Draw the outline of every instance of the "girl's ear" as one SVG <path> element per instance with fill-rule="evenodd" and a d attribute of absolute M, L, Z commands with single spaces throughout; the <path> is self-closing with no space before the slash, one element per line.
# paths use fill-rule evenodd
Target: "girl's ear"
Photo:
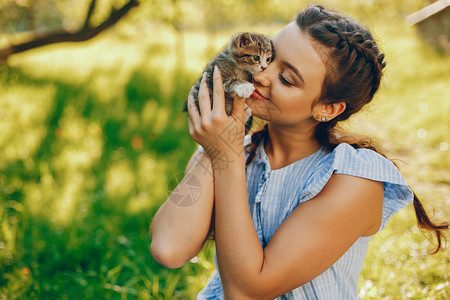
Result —
<path fill-rule="evenodd" d="M 329 121 L 333 119 L 339 115 L 344 111 L 346 107 L 346 103 L 342 101 L 342 102 L 335 103 L 329 104 L 317 104 L 313 109 L 313 117 L 318 121 Z"/>

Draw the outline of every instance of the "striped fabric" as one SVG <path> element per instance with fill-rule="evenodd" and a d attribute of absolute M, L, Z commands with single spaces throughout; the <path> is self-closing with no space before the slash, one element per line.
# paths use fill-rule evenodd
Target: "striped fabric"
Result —
<path fill-rule="evenodd" d="M 256 155 L 246 172 L 248 198 L 251 215 L 261 244 L 265 248 L 278 227 L 299 204 L 315 197 L 323 188 L 333 173 L 350 175 L 378 181 L 384 183 L 384 196 L 381 231 L 384 228 L 391 216 L 413 200 L 413 194 L 398 170 L 390 161 L 373 151 L 366 149 L 356 149 L 345 143 L 341 144 L 331 153 L 321 149 L 307 157 L 290 164 L 280 169 L 272 170 L 262 142 L 257 149 Z M 339 260 L 323 273 L 311 281 L 287 293 L 276 298 L 277 299 L 358 299 L 358 291 L 357 286 L 368 246 L 371 237 L 360 237 Z M 216 270 L 204 289 L 197 295 L 197 299 L 224 299 L 222 287 L 218 270 L 217 256 L 214 255 Z M 250 143 L 250 136 L 245 136 L 245 144 Z"/>

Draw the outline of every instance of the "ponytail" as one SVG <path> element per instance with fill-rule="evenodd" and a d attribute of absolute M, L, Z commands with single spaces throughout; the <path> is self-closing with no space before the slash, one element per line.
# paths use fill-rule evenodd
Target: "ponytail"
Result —
<path fill-rule="evenodd" d="M 445 242 L 445 236 L 442 231 L 444 230 L 448 230 L 449 226 L 447 222 L 442 223 L 439 225 L 434 224 L 429 218 L 427 213 L 415 193 L 414 194 L 414 198 L 413 203 L 418 225 L 419 228 L 427 230 L 433 233 L 437 240 L 437 245 L 436 249 L 431 252 L 431 254 L 435 254 L 441 249 L 443 239 Z"/>
<path fill-rule="evenodd" d="M 337 133 L 336 131 L 332 129 L 334 126 L 332 121 L 325 123 L 319 123 L 316 128 L 315 136 L 319 141 L 328 151 L 332 151 L 341 143 L 347 143 L 356 149 L 363 148 L 372 150 L 388 159 L 385 155 L 374 147 L 370 139 L 360 139 L 347 135 L 342 132 Z M 422 204 L 414 192 L 413 191 L 414 198 L 413 203 L 418 225 L 419 228 L 430 231 L 436 238 L 437 242 L 437 247 L 430 254 L 435 254 L 442 248 L 445 237 L 442 230 L 448 230 L 450 225 L 446 222 L 437 225 L 431 221 Z M 263 128 L 257 131 L 252 134 L 251 142 L 248 146 L 247 150 L 249 154 L 245 165 L 248 166 L 254 158 L 256 154 L 256 150 L 262 140 L 268 136 L 268 124 L 266 123 Z"/>
<path fill-rule="evenodd" d="M 321 141 L 328 150 L 331 151 L 341 143 L 345 143 L 350 144 L 353 148 L 358 149 L 360 148 L 369 149 L 381 155 L 392 162 L 397 167 L 396 163 L 389 159 L 385 154 L 381 152 L 373 145 L 371 140 L 367 138 L 365 139 L 359 139 L 349 135 L 345 135 L 340 131 L 338 135 L 335 129 L 333 131 L 334 124 L 331 128 L 327 123 L 320 123 L 316 128 L 316 138 L 321 137 Z M 418 226 L 419 228 L 430 231 L 435 236 L 437 241 L 437 248 L 430 253 L 435 254 L 440 250 L 445 239 L 445 235 L 443 234 L 443 230 L 448 230 L 449 224 L 446 222 L 437 225 L 431 221 L 422 204 L 415 193 L 413 192 L 414 197 L 413 202 L 415 212 Z"/>

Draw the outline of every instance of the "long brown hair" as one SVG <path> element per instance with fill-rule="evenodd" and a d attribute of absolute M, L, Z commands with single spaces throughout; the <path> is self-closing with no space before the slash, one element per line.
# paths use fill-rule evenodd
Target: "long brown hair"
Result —
<path fill-rule="evenodd" d="M 370 139 L 359 139 L 336 131 L 337 123 L 347 119 L 372 100 L 375 93 L 378 90 L 385 65 L 384 54 L 380 52 L 370 32 L 354 20 L 348 17 L 332 11 L 326 10 L 321 6 L 314 5 L 306 8 L 297 15 L 295 20 L 300 29 L 312 39 L 314 47 L 322 57 L 326 66 L 326 74 L 320 95 L 313 105 L 320 103 L 329 104 L 341 102 L 346 102 L 346 109 L 334 119 L 326 122 L 320 122 L 315 129 L 314 136 L 321 145 L 329 151 L 333 150 L 341 143 L 347 143 L 356 149 L 363 148 L 372 150 L 386 157 L 373 146 Z M 432 253 L 437 253 L 442 245 L 442 241 L 445 237 L 442 231 L 448 228 L 448 223 L 436 224 L 432 222 L 415 193 L 413 203 L 419 228 L 431 231 L 437 238 L 437 247 Z M 257 147 L 268 135 L 268 127 L 266 123 L 261 130 L 254 132 L 251 137 L 251 144 L 246 148 L 249 154 L 246 163 L 247 167 L 254 158 Z"/>

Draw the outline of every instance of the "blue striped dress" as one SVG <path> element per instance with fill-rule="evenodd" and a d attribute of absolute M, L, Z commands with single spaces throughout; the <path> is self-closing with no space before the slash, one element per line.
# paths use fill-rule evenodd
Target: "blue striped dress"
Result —
<path fill-rule="evenodd" d="M 247 168 L 246 175 L 249 206 L 251 214 L 261 245 L 265 248 L 278 227 L 299 204 L 315 197 L 323 188 L 333 173 L 350 175 L 364 178 L 384 183 L 384 197 L 382 213 L 382 223 L 380 230 L 384 228 L 391 216 L 413 200 L 413 193 L 396 167 L 388 160 L 374 151 L 367 149 L 355 149 L 348 144 L 343 143 L 337 146 L 332 152 L 328 152 L 322 148 L 308 156 L 279 169 L 272 170 L 262 141 L 256 151 L 255 158 Z M 276 298 L 277 299 L 358 299 L 358 281 L 371 237 L 360 237 L 331 267 L 309 282 L 287 293 Z M 214 257 L 216 270 L 203 290 L 197 295 L 197 299 L 224 299 L 216 253 Z M 244 140 L 245 145 L 250 142 L 249 134 Z"/>

